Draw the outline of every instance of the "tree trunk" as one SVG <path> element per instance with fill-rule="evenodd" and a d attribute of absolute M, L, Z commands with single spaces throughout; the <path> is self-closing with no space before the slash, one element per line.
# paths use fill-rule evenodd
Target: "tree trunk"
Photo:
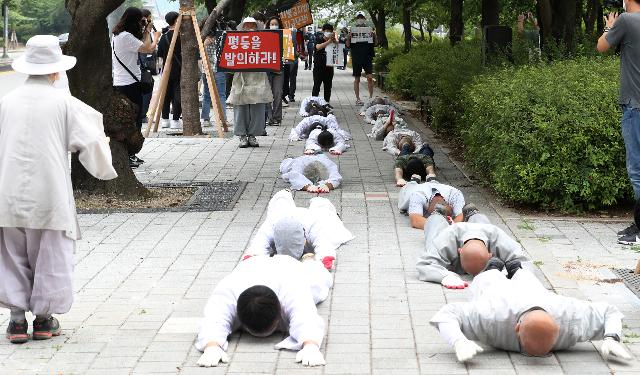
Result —
<path fill-rule="evenodd" d="M 603 32 L 605 26 L 604 21 L 604 10 L 602 5 L 598 3 L 596 21 L 597 19 L 597 26 L 596 35 L 601 35 Z"/>
<path fill-rule="evenodd" d="M 499 19 L 500 9 L 498 0 L 482 0 L 481 17 L 481 25 L 484 30 L 484 26 L 499 25 Z"/>
<path fill-rule="evenodd" d="M 594 31 L 596 24 L 597 19 L 598 11 L 600 4 L 598 0 L 588 0 L 586 13 L 585 16 L 585 31 L 587 35 L 594 36 Z"/>
<path fill-rule="evenodd" d="M 217 1 L 215 0 L 205 0 L 205 6 L 207 10 L 207 14 L 208 12 L 210 14 L 215 8 Z"/>
<path fill-rule="evenodd" d="M 197 60 L 198 52 L 198 45 L 193 23 L 191 16 L 184 15 L 182 21 L 180 32 L 180 43 L 182 54 L 182 58 L 180 88 L 182 110 L 183 128 L 183 136 L 190 136 L 203 134 L 200 122 L 198 83 L 200 80 L 200 73 Z M 180 7 L 188 9 L 194 6 L 194 0 L 180 0 Z"/>
<path fill-rule="evenodd" d="M 244 5 L 245 0 L 236 1 L 228 0 L 221 0 L 214 9 L 209 15 L 201 31 L 201 35 L 209 35 L 215 24 L 217 19 L 222 13 L 224 9 L 232 3 L 234 3 L 234 8 L 238 7 L 240 2 L 244 9 Z M 189 3 L 193 5 L 193 0 L 180 0 L 180 4 L 185 3 Z M 238 23 L 240 22 L 236 20 Z"/>
<path fill-rule="evenodd" d="M 137 179 L 128 164 L 128 153 L 137 153 L 142 147 L 144 139 L 136 126 L 135 118 L 137 111 L 134 104 L 113 89 L 111 48 L 109 39 L 110 33 L 107 27 L 107 16 L 125 0 L 66 0 L 65 5 L 71 16 L 72 22 L 68 41 L 65 46 L 65 53 L 77 57 L 77 65 L 71 70 L 67 72 L 71 93 L 76 97 L 103 114 L 103 122 L 106 135 L 110 137 L 110 145 L 114 167 L 118 174 L 116 179 L 107 181 L 99 180 L 90 175 L 81 165 L 76 154 L 72 159 L 72 180 L 74 188 L 97 193 L 115 193 L 130 196 L 142 196 L 150 193 Z"/>
<path fill-rule="evenodd" d="M 408 53 L 411 49 L 412 36 L 411 17 L 411 0 L 403 0 L 402 18 L 403 20 L 404 42 L 404 51 Z"/>
<path fill-rule="evenodd" d="M 419 29 L 421 37 L 421 41 L 425 41 L 424 28 L 422 24 L 422 19 L 421 22 L 419 24 Z"/>
<path fill-rule="evenodd" d="M 435 29 L 429 28 L 427 28 L 427 30 L 429 37 L 429 41 L 431 44 L 432 40 L 432 34 L 434 30 Z"/>
<path fill-rule="evenodd" d="M 377 8 L 373 10 L 369 10 L 370 17 L 374 23 L 376 30 L 376 38 L 379 46 L 385 49 L 388 49 L 388 40 L 386 36 L 386 12 L 384 4 L 380 4 Z"/>
<path fill-rule="evenodd" d="M 543 46 L 544 50 L 548 46 L 549 42 L 555 42 L 556 46 L 561 46 L 564 53 L 569 55 L 575 51 L 576 13 L 576 0 L 538 0 L 539 12 L 539 23 Z"/>
<path fill-rule="evenodd" d="M 462 40 L 464 30 L 463 13 L 463 0 L 451 0 L 450 21 L 450 29 L 449 36 L 451 44 L 454 45 Z"/>

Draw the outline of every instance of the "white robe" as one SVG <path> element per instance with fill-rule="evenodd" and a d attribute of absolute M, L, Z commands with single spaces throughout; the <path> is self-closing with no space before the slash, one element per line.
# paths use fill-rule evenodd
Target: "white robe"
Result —
<path fill-rule="evenodd" d="M 338 166 L 325 155 L 321 154 L 316 155 L 305 155 L 295 158 L 286 158 L 280 165 L 280 171 L 282 179 L 286 182 L 290 183 L 292 190 L 299 190 L 308 185 L 313 185 L 314 183 L 304 176 L 303 172 L 306 166 L 314 162 L 321 162 L 327 169 L 329 175 L 326 180 L 318 181 L 320 185 L 327 183 L 331 183 L 334 189 L 339 187 L 342 181 L 342 177 L 339 172 Z"/>
<path fill-rule="evenodd" d="M 195 346 L 199 350 L 203 352 L 208 342 L 217 342 L 225 351 L 228 346 L 227 338 L 233 331 L 241 328 L 236 316 L 237 302 L 239 295 L 251 286 L 264 285 L 273 290 L 281 303 L 283 318 L 278 330 L 290 333 L 288 337 L 276 345 L 276 349 L 300 350 L 304 341 L 313 341 L 321 345 L 325 332 L 325 323 L 316 310 L 316 304 L 326 299 L 333 282 L 331 275 L 320 262 L 314 261 L 301 262 L 285 255 L 277 255 L 273 257 L 253 257 L 239 263 L 233 271 L 216 286 L 205 307 Z"/>
<path fill-rule="evenodd" d="M 9 93 L 0 100 L 0 205 L 0 227 L 10 227 L 57 230 L 65 231 L 70 239 L 80 239 L 80 232 L 76 217 L 76 212 L 71 181 L 68 152 L 79 152 L 79 161 L 96 178 L 107 180 L 118 177 L 112 165 L 111 152 L 104 132 L 101 114 L 66 92 L 51 85 L 45 76 L 32 76 L 21 86 Z"/>
<path fill-rule="evenodd" d="M 377 98 L 370 98 L 372 99 L 367 100 L 361 108 L 360 111 L 360 115 L 364 115 L 367 109 L 372 106 L 377 105 L 372 102 Z M 391 100 L 386 97 L 381 99 L 384 101 L 380 104 L 385 105 L 391 105 L 398 109 L 399 112 L 399 106 L 395 105 Z"/>
<path fill-rule="evenodd" d="M 398 112 L 396 108 L 394 106 L 390 105 L 373 105 L 366 110 L 364 116 L 365 114 L 365 121 L 372 124 L 375 123 L 376 117 L 377 119 L 376 113 L 379 111 L 385 111 L 387 114 L 391 112 L 391 110 L 396 110 L 394 111 Z"/>
<path fill-rule="evenodd" d="M 335 116 L 330 113 L 327 117 L 316 115 L 304 118 L 298 125 L 291 129 L 289 140 L 292 141 L 299 141 L 307 138 L 313 129 L 313 124 L 317 122 L 330 129 L 332 129 L 338 132 L 347 140 L 351 139 L 351 135 L 340 127 Z"/>
<path fill-rule="evenodd" d="M 310 96 L 303 99 L 303 100 L 300 105 L 299 114 L 300 116 L 305 117 L 310 115 L 306 112 L 306 108 L 307 104 L 311 101 L 317 102 L 321 107 L 329 103 L 321 97 L 315 96 Z"/>
<path fill-rule="evenodd" d="M 351 145 L 346 144 L 346 140 L 340 132 L 333 129 L 326 129 L 333 135 L 334 141 L 334 145 L 328 151 L 337 151 L 343 154 Z M 314 129 L 309 135 L 305 145 L 305 150 L 310 150 L 319 151 L 323 149 L 319 146 L 317 142 L 318 136 L 322 130 L 320 129 Z"/>
<path fill-rule="evenodd" d="M 417 132 L 409 129 L 395 129 L 387 134 L 383 142 L 382 150 L 386 151 L 392 155 L 397 157 L 400 152 L 398 148 L 399 141 L 406 136 L 411 138 L 415 146 L 414 154 L 415 153 L 419 152 L 423 144 L 421 137 Z"/>
<path fill-rule="evenodd" d="M 336 258 L 336 251 L 338 247 L 354 238 L 352 234 L 344 225 L 338 216 L 334 206 L 328 199 L 321 197 L 315 197 L 310 200 L 309 208 L 297 207 L 290 192 L 286 190 L 281 190 L 270 200 L 266 219 L 253 238 L 245 255 L 268 255 L 274 250 L 274 235 L 273 226 L 282 215 L 293 215 L 303 224 L 307 241 L 316 254 L 316 259 L 320 260 L 328 255 Z"/>
<path fill-rule="evenodd" d="M 443 338 L 451 345 L 464 337 L 470 340 L 476 340 L 503 350 L 518 352 L 521 348 L 514 327 L 523 313 L 537 307 L 542 308 L 554 318 L 560 327 L 559 337 L 553 350 L 567 349 L 579 342 L 602 339 L 605 333 L 614 333 L 622 337 L 622 321 L 623 316 L 617 308 L 606 303 L 588 302 L 568 297 L 561 296 L 546 290 L 533 274 L 521 268 L 510 281 L 497 270 L 486 271 L 476 276 L 471 285 L 472 300 L 468 302 L 448 304 L 441 308 L 430 321 L 431 325 L 438 327 Z"/>

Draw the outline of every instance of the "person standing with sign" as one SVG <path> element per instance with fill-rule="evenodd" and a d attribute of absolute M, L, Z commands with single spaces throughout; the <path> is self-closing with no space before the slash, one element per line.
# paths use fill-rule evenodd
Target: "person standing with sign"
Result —
<path fill-rule="evenodd" d="M 375 32 L 370 28 L 366 26 L 366 15 L 362 10 L 356 13 L 356 27 L 353 27 L 347 38 L 346 47 L 351 49 L 353 74 L 354 78 L 354 90 L 356 97 L 356 105 L 361 106 L 363 103 L 360 97 L 360 79 L 363 69 L 366 75 L 368 86 L 369 98 L 373 97 L 373 77 L 372 73 L 373 67 L 373 58 L 375 54 L 374 45 L 375 47 Z"/>
<path fill-rule="evenodd" d="M 233 104 L 234 112 L 234 134 L 239 137 L 239 148 L 254 147 L 260 147 L 255 137 L 263 134 L 265 122 L 265 106 L 274 99 L 271 90 L 266 72 L 249 72 L 239 71 L 234 74 L 233 83 L 228 102 Z M 239 26 L 237 30 L 244 31 L 258 31 L 258 24 L 255 18 L 247 16 Z"/>
<path fill-rule="evenodd" d="M 330 102 L 332 83 L 334 72 L 333 66 L 327 66 L 327 57 L 325 49 L 329 44 L 333 43 L 337 44 L 337 39 L 332 24 L 326 23 L 322 28 L 322 33 L 318 33 L 316 36 L 316 40 L 314 56 L 315 61 L 313 69 L 313 78 L 314 82 L 312 92 L 312 96 L 318 96 L 320 91 L 320 86 L 324 84 L 324 99 L 328 102 Z"/>
<path fill-rule="evenodd" d="M 283 69 L 288 69 L 288 65 L 283 64 L 283 68 L 278 72 L 268 72 L 267 75 L 273 97 L 272 103 L 267 103 L 266 107 L 267 111 L 267 119 L 266 126 L 280 126 L 282 120 L 283 96 L 283 90 L 284 78 Z M 274 30 L 283 29 L 281 19 L 276 16 L 272 16 L 267 22 L 268 28 Z"/>

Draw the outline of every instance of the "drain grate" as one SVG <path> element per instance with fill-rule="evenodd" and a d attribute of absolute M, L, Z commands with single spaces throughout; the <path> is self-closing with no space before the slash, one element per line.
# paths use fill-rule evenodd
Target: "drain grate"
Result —
<path fill-rule="evenodd" d="M 636 274 L 634 270 L 630 269 L 622 269 L 612 268 L 611 271 L 623 281 L 626 286 L 637 296 L 640 297 L 640 274 Z"/>
<path fill-rule="evenodd" d="M 196 190 L 188 201 L 183 206 L 169 207 L 143 208 L 107 208 L 85 209 L 77 209 L 78 213 L 83 214 L 136 213 L 175 212 L 197 212 L 220 211 L 231 211 L 244 191 L 247 184 L 246 182 L 233 182 L 212 182 L 166 183 L 144 184 L 149 188 L 196 188 Z"/>

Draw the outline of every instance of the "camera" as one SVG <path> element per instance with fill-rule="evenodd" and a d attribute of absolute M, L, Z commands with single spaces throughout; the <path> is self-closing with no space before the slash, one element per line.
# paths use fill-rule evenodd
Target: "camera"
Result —
<path fill-rule="evenodd" d="M 622 9 L 623 7 L 623 0 L 604 0 L 603 4 L 603 8 L 608 9 Z"/>

